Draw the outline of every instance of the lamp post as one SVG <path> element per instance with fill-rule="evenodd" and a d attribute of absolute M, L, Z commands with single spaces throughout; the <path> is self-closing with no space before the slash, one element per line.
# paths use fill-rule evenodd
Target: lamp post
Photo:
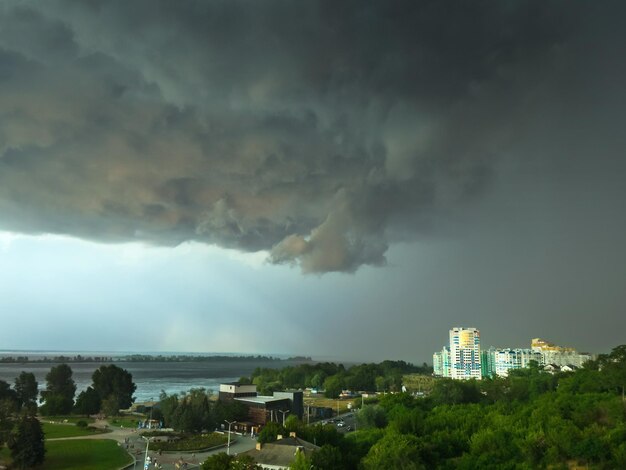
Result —
<path fill-rule="evenodd" d="M 237 421 L 228 422 L 230 421 L 224 420 L 229 426 L 228 427 L 228 432 L 227 451 L 227 455 L 230 455 L 230 448 L 231 430 L 231 425 L 235 423 Z"/>
<path fill-rule="evenodd" d="M 144 469 L 148 469 L 148 465 L 147 461 L 148 455 L 149 443 L 151 438 L 150 437 L 146 437 L 142 435 L 140 437 L 145 440 L 146 440 L 146 447 L 144 459 Z"/>
<path fill-rule="evenodd" d="M 277 411 L 283 414 L 283 428 L 285 425 L 285 415 L 291 411 L 289 410 L 279 410 Z"/>

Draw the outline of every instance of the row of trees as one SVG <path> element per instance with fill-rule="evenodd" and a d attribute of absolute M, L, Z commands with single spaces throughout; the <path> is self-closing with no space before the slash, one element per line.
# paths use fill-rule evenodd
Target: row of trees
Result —
<path fill-rule="evenodd" d="M 84 391 L 79 394 L 75 402 L 76 385 L 72 377 L 72 369 L 66 364 L 61 364 L 52 368 L 46 376 L 46 387 L 41 393 L 41 399 L 43 403 L 39 409 L 40 414 L 47 416 L 68 414 L 74 412 L 87 415 L 102 412 L 109 415 L 115 415 L 121 409 L 130 407 L 134 400 L 133 395 L 136 387 L 129 372 L 114 365 L 102 366 L 95 371 L 92 376 L 93 384 Z M 22 372 L 15 380 L 13 389 L 7 382 L 0 380 L 0 403 L 11 413 L 26 408 L 36 415 L 39 394 L 37 381 L 33 373 Z"/>
<path fill-rule="evenodd" d="M 163 391 L 160 396 L 159 407 L 153 410 L 153 418 L 162 420 L 166 426 L 182 432 L 199 432 L 214 429 L 226 420 L 230 421 L 237 420 L 245 420 L 248 412 L 247 406 L 239 402 L 228 403 L 211 400 L 211 392 L 204 389 L 192 389 L 186 393 L 169 395 Z"/>
<path fill-rule="evenodd" d="M 365 364 L 357 365 L 347 368 L 342 364 L 329 363 L 305 364 L 280 369 L 256 368 L 250 378 L 242 377 L 241 381 L 256 384 L 260 394 L 270 394 L 274 391 L 288 389 L 316 388 L 323 389 L 327 397 L 335 398 L 345 389 L 357 391 L 397 391 L 401 389 L 403 375 L 411 373 L 418 373 L 429 374 L 433 370 L 426 364 L 418 366 L 402 361 L 384 361 L 378 364 Z"/>

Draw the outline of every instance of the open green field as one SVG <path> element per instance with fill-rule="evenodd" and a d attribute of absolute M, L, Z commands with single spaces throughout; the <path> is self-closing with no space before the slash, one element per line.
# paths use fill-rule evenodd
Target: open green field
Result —
<path fill-rule="evenodd" d="M 96 421 L 92 418 L 87 416 L 68 415 L 66 416 L 48 416 L 42 417 L 42 421 L 49 421 L 57 423 L 68 423 L 75 424 L 80 421 L 83 421 L 90 424 Z"/>
<path fill-rule="evenodd" d="M 141 416 L 127 416 L 123 415 L 114 417 L 113 416 L 106 418 L 110 426 L 119 427 L 129 428 L 133 429 L 137 428 L 137 422 L 141 420 L 142 421 L 146 419 L 145 417 Z"/>
<path fill-rule="evenodd" d="M 102 439 L 104 440 L 71 440 L 46 442 L 46 448 L 47 450 L 44 465 L 39 469 L 44 470 L 114 470 L 122 467 L 132 462 L 132 458 L 120 447 L 116 441 Z"/>
<path fill-rule="evenodd" d="M 436 379 L 432 376 L 428 375 L 416 374 L 408 374 L 403 376 L 403 384 L 409 393 L 417 392 L 421 392 L 427 394 L 431 392 L 434 386 Z"/>
<path fill-rule="evenodd" d="M 194 451 L 206 449 L 218 446 L 227 443 L 227 436 L 217 433 L 209 433 L 211 434 L 193 435 L 187 435 L 183 436 L 179 439 L 175 439 L 171 441 L 154 441 L 149 447 L 154 450 L 171 451 Z"/>
<path fill-rule="evenodd" d="M 332 399 L 326 398 L 323 394 L 311 395 L 304 396 L 305 406 L 308 404 L 312 406 L 319 407 L 327 407 L 332 408 L 334 412 L 344 413 L 349 411 L 348 404 L 352 403 L 353 399 L 349 398 L 339 399 Z"/>
<path fill-rule="evenodd" d="M 43 422 L 42 426 L 46 439 L 76 437 L 77 437 L 102 433 L 102 431 L 95 431 L 91 429 L 79 427 L 72 424 L 54 424 Z"/>

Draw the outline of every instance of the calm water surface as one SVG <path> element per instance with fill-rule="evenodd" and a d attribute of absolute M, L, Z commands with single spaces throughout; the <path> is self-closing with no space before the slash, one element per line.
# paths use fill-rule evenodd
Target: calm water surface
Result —
<path fill-rule="evenodd" d="M 130 372 L 137 387 L 135 394 L 137 402 L 147 401 L 153 399 L 157 399 L 162 390 L 170 394 L 186 391 L 192 388 L 204 388 L 217 392 L 220 383 L 234 381 L 243 376 L 249 376 L 257 367 L 280 368 L 299 363 L 289 361 L 215 360 L 213 361 L 191 362 L 112 362 L 116 365 Z M 12 384 L 21 371 L 33 372 L 38 382 L 40 390 L 45 388 L 45 376 L 56 363 L 30 363 L 12 364 L 0 363 L 0 379 Z M 105 363 L 68 363 L 73 372 L 73 378 L 77 386 L 77 393 L 87 388 L 91 383 L 91 377 L 94 371 Z"/>

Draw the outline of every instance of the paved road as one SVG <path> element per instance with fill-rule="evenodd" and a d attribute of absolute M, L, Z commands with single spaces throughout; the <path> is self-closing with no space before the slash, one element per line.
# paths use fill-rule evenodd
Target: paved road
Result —
<path fill-rule="evenodd" d="M 196 468 L 210 455 L 222 452 L 226 452 L 227 448 L 223 447 L 212 451 L 199 453 L 163 453 L 159 455 L 155 452 L 149 450 L 148 453 L 153 464 L 149 468 L 154 470 L 154 460 L 162 466 L 163 470 L 174 470 L 182 467 L 182 463 L 187 463 L 189 469 Z M 134 449 L 130 449 L 131 453 L 133 452 L 137 460 L 135 468 L 139 470 L 143 468 L 145 452 L 145 440 L 135 435 L 129 441 L 130 446 L 134 445 Z M 231 442 L 230 453 L 234 455 L 254 448 L 256 444 L 256 440 L 247 436 L 236 436 L 236 440 Z"/>
<path fill-rule="evenodd" d="M 339 432 L 344 433 L 350 432 L 356 430 L 356 424 L 355 411 L 350 411 L 350 412 L 339 415 L 331 419 L 322 421 L 321 423 L 331 424 L 335 426 Z M 339 422 L 343 422 L 343 425 L 339 425 Z"/>
<path fill-rule="evenodd" d="M 96 439 L 111 439 L 117 441 L 119 445 L 127 449 L 130 455 L 136 459 L 135 469 L 139 470 L 143 468 L 146 444 L 146 440 L 142 438 L 140 433 L 136 429 L 122 428 L 108 426 L 108 422 L 104 421 L 96 421 L 93 426 L 102 428 L 106 427 L 112 431 L 107 433 L 65 438 L 49 439 L 53 440 Z M 149 468 L 155 470 L 154 460 L 161 464 L 163 470 L 177 470 L 182 467 L 182 463 L 187 463 L 187 468 L 191 469 L 196 468 L 210 455 L 221 452 L 226 452 L 226 446 L 209 452 L 196 453 L 164 453 L 159 456 L 158 453 L 148 450 L 148 455 L 150 456 L 153 463 Z M 230 452 L 232 455 L 255 448 L 256 440 L 248 436 L 241 436 L 233 434 L 233 440 L 231 441 Z"/>

